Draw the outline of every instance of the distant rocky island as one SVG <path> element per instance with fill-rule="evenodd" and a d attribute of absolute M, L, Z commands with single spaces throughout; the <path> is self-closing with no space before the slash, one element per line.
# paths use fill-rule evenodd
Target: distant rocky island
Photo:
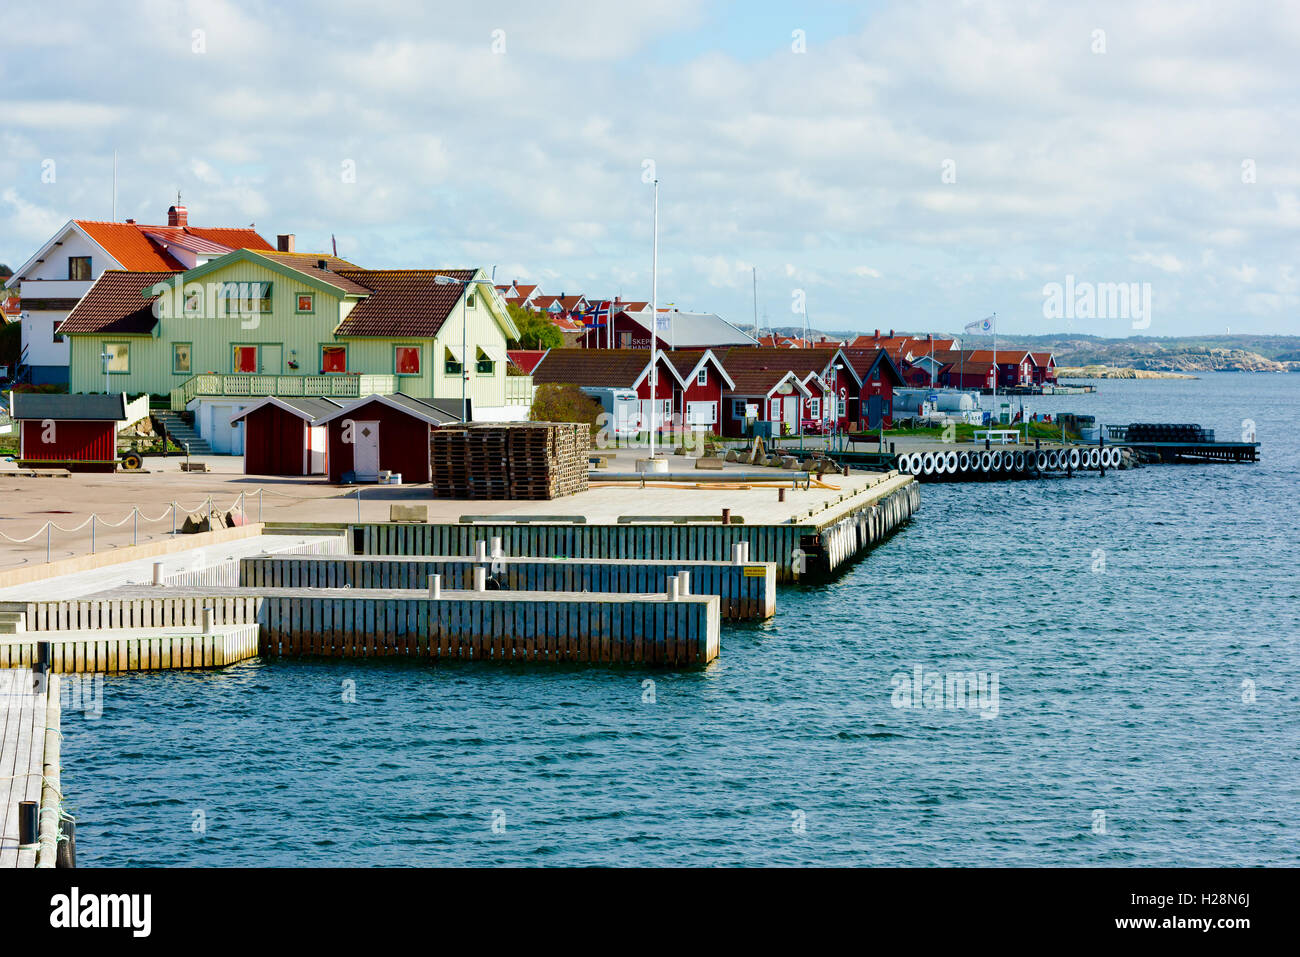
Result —
<path fill-rule="evenodd" d="M 997 349 L 1023 349 L 1036 352 L 1052 352 L 1058 367 L 1058 375 L 1079 378 L 1164 378 L 1142 373 L 1168 373 L 1183 376 L 1225 371 L 1268 373 L 1300 372 L 1300 335 L 1234 334 L 1175 337 L 1137 336 L 1114 338 L 1070 332 L 1029 336 L 998 333 Z M 993 344 L 990 336 L 956 335 L 965 348 L 989 349 Z M 857 333 L 834 333 L 835 338 L 851 339 Z M 1102 374 L 1084 373 L 1080 369 L 1099 370 Z M 898 334 L 916 334 L 910 330 L 899 329 Z"/>
<path fill-rule="evenodd" d="M 1100 365 L 1090 365 L 1086 366 L 1057 366 L 1057 380 L 1072 379 L 1194 379 L 1199 378 L 1191 374 Z"/>

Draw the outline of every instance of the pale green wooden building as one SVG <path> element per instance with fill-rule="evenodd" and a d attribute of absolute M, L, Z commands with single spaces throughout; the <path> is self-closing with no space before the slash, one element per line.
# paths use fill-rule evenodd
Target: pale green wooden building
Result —
<path fill-rule="evenodd" d="M 242 452 L 242 440 L 228 420 L 254 397 L 308 395 L 344 398 L 400 392 L 422 398 L 459 399 L 464 391 L 476 420 L 523 418 L 532 399 L 531 379 L 507 376 L 506 343 L 517 334 L 503 301 L 482 269 L 365 270 L 335 256 L 238 250 L 183 273 L 104 272 L 58 330 L 71 344 L 70 391 L 147 393 L 169 397 L 172 410 L 194 412 L 196 426 L 216 451 Z"/>

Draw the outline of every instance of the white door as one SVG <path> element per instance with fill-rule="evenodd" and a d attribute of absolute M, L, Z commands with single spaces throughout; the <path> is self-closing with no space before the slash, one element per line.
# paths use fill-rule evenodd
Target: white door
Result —
<path fill-rule="evenodd" d="M 211 426 L 210 434 L 201 436 L 208 440 L 210 447 L 215 454 L 237 454 L 235 448 L 235 436 L 236 430 L 229 421 L 230 417 L 236 413 L 236 407 L 232 405 L 213 405 L 208 408 Z"/>
<path fill-rule="evenodd" d="M 797 432 L 799 428 L 799 417 L 800 399 L 797 395 L 784 398 L 784 408 L 783 421 L 788 425 L 790 432 Z"/>
<path fill-rule="evenodd" d="M 354 441 L 353 470 L 360 476 L 372 476 L 377 477 L 380 469 L 379 458 L 379 421 L 357 421 L 354 425 L 353 437 Z"/>

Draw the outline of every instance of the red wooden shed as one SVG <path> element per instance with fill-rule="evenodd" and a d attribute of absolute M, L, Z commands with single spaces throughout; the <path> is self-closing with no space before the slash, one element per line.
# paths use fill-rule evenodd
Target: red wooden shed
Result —
<path fill-rule="evenodd" d="M 314 424 L 326 426 L 328 431 L 328 450 L 327 473 L 331 483 L 376 481 L 381 471 L 400 473 L 404 484 L 427 483 L 430 479 L 429 459 L 431 430 L 459 421 L 460 400 L 421 399 L 401 394 L 362 397 L 316 420 Z"/>
<path fill-rule="evenodd" d="M 246 474 L 294 476 L 323 475 L 327 470 L 327 430 L 325 426 L 314 424 L 315 420 L 343 408 L 341 403 L 322 397 L 281 397 L 271 396 L 258 401 L 230 418 L 232 425 L 242 420 L 245 424 L 244 458 Z"/>
<path fill-rule="evenodd" d="M 47 468 L 61 467 L 71 471 L 110 472 L 115 471 L 117 460 L 116 439 L 119 426 L 126 418 L 126 394 L 44 394 L 11 392 L 10 410 L 12 419 L 18 424 L 20 437 L 19 465 L 28 467 Z"/>

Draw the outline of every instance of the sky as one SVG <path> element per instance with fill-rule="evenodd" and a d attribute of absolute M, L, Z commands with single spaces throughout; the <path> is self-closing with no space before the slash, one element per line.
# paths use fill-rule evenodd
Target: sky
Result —
<path fill-rule="evenodd" d="M 214 0 L 103 3 L 7 0 L 0 78 L 0 261 L 17 269 L 68 219 L 112 219 L 114 150 L 117 155 L 117 217 L 160 223 L 179 190 L 195 225 L 256 225 L 265 237 L 294 232 L 300 252 L 329 249 L 363 266 L 486 266 L 502 281 L 540 282 L 545 292 L 646 300 L 651 297 L 653 178 L 659 178 L 658 302 L 751 323 L 756 307 L 763 325 L 954 332 L 993 313 L 1004 332 L 1171 336 L 1300 330 L 1300 2 L 873 2 L 737 3 L 658 0 L 653 3 L 518 2 L 446 3 Z"/>

